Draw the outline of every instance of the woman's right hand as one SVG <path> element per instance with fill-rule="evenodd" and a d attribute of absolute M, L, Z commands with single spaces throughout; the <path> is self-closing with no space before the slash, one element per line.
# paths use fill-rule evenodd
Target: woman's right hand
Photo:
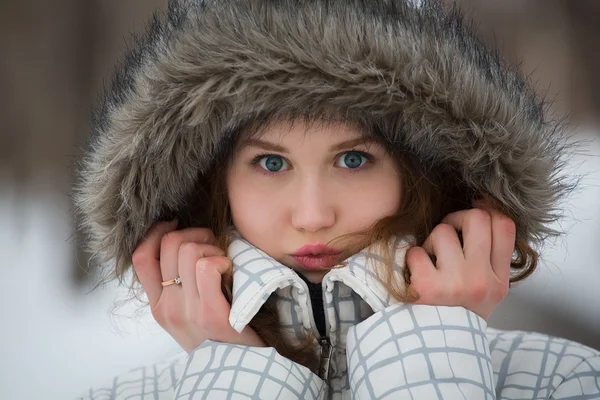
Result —
<path fill-rule="evenodd" d="M 164 329 L 189 353 L 207 340 L 252 346 L 266 346 L 259 336 L 248 326 L 240 333 L 234 330 L 229 323 L 230 306 L 221 289 L 223 276 L 231 277 L 232 263 L 216 245 L 215 237 L 208 228 L 189 228 L 175 231 L 176 221 L 158 223 L 152 227 L 133 253 L 132 258 L 133 265 L 140 282 L 148 297 L 152 314 L 160 326 Z M 162 287 L 161 282 L 171 280 L 178 277 L 182 280 L 180 285 L 174 284 Z"/>

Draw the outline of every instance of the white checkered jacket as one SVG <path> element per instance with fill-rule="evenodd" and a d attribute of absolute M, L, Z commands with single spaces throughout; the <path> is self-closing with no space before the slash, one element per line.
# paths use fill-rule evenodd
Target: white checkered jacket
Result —
<path fill-rule="evenodd" d="M 367 249 L 347 259 L 346 267 L 331 270 L 323 280 L 323 287 L 327 337 L 320 341 L 321 368 L 314 372 L 281 356 L 272 348 L 262 348 L 207 341 L 192 352 L 161 363 L 136 369 L 115 378 L 103 388 L 91 389 L 80 399 L 399 399 L 600 399 L 600 352 L 574 342 L 535 333 L 501 331 L 489 328 L 483 318 L 461 307 L 440 307 L 395 303 L 381 286 L 366 258 Z M 318 335 L 306 283 L 291 269 L 279 263 L 241 238 L 236 238 L 228 249 L 234 265 L 233 296 L 230 324 L 240 332 L 270 296 L 275 296 L 282 327 L 288 340 L 294 341 L 308 330 Z M 406 243 L 398 242 L 397 262 L 403 261 Z"/>

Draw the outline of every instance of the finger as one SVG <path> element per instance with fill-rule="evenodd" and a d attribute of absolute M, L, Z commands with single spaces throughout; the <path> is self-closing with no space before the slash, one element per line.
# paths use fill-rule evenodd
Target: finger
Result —
<path fill-rule="evenodd" d="M 497 211 L 491 211 L 492 221 L 492 236 L 491 259 L 492 269 L 499 280 L 507 285 L 510 278 L 510 266 L 515 247 L 516 233 L 516 227 L 513 220 Z"/>
<path fill-rule="evenodd" d="M 417 304 L 419 304 L 427 300 L 427 294 L 424 285 L 428 285 L 435 280 L 435 276 L 438 272 L 435 266 L 431 260 L 428 253 L 422 247 L 414 246 L 409 249 L 406 255 L 407 265 L 410 271 L 410 283 L 407 289 L 408 293 L 414 297 Z"/>
<path fill-rule="evenodd" d="M 196 264 L 198 260 L 206 257 L 217 256 L 223 256 L 224 252 L 219 248 L 215 246 L 207 244 L 202 244 L 187 242 L 180 246 L 178 266 L 178 274 L 181 278 L 181 283 L 184 290 L 185 301 L 191 306 L 200 299 L 196 282 Z"/>
<path fill-rule="evenodd" d="M 464 261 L 463 249 L 459 239 L 455 228 L 447 223 L 442 223 L 435 227 L 422 246 L 429 254 L 436 255 L 436 268 L 443 268 L 451 263 Z"/>
<path fill-rule="evenodd" d="M 155 304 L 158 300 L 162 292 L 162 288 L 161 283 L 162 279 L 159 258 L 159 252 L 161 240 L 166 233 L 176 228 L 177 221 L 161 222 L 152 227 L 147 234 L 142 240 L 132 255 L 132 263 L 137 276 L 143 288 L 147 295 L 151 305 Z"/>
<path fill-rule="evenodd" d="M 209 244 L 216 243 L 215 237 L 210 229 L 202 228 L 189 228 L 171 232 L 164 235 L 161 241 L 160 252 L 160 262 L 162 277 L 164 281 L 174 279 L 178 276 L 178 268 L 179 250 L 182 244 L 188 242 L 203 244 Z"/>
<path fill-rule="evenodd" d="M 196 264 L 196 282 L 201 304 L 213 304 L 216 309 L 224 306 L 223 310 L 229 308 L 229 304 L 222 292 L 221 287 L 223 275 L 228 274 L 232 268 L 232 264 L 229 258 L 221 256 L 214 256 L 200 259 Z"/>
<path fill-rule="evenodd" d="M 414 246 L 409 249 L 406 255 L 407 259 L 407 265 L 411 273 L 411 282 L 417 277 L 421 278 L 425 278 L 431 275 L 436 273 L 436 268 L 425 249 L 418 246 Z"/>
<path fill-rule="evenodd" d="M 231 259 L 225 256 L 221 255 L 211 256 L 198 260 L 197 265 L 197 269 L 202 272 L 208 268 L 212 268 L 217 270 L 221 276 L 226 275 L 230 273 L 232 269 L 232 263 Z"/>
<path fill-rule="evenodd" d="M 472 209 L 468 210 L 464 210 L 449 214 L 441 221 L 448 224 L 461 231 L 464 239 L 463 251 L 465 259 L 473 260 L 477 265 L 489 265 L 491 262 L 491 243 L 492 239 L 491 224 L 491 217 L 488 211 L 477 209 Z"/>

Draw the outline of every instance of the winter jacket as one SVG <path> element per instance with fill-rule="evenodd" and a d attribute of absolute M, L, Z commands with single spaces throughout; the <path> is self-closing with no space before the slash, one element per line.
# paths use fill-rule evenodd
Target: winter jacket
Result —
<path fill-rule="evenodd" d="M 150 227 L 157 221 L 178 218 L 181 226 L 209 226 L 212 208 L 208 188 L 212 171 L 228 160 L 241 133 L 283 115 L 338 118 L 367 127 L 392 151 L 409 153 L 416 169 L 440 172 L 460 193 L 490 194 L 516 223 L 517 238 L 534 246 L 557 233 L 554 223 L 561 217 L 559 203 L 574 185 L 560 173 L 570 150 L 560 124 L 546 116 L 544 105 L 518 71 L 506 67 L 494 52 L 481 43 L 456 9 L 444 9 L 435 1 L 379 0 L 171 0 L 167 15 L 158 15 L 125 58 L 95 113 L 90 146 L 78 168 L 78 179 L 73 195 L 80 227 L 97 264 L 121 275 L 131 267 L 131 255 Z M 92 397 L 126 398 L 131 394 L 152 393 L 172 397 L 219 397 L 218 387 L 235 397 L 249 392 L 259 398 L 392 397 L 437 398 L 593 398 L 599 394 L 598 353 L 574 343 L 541 335 L 487 330 L 484 320 L 462 308 L 391 304 L 360 265 L 360 254 L 344 269 L 330 271 L 323 284 L 329 342 L 323 340 L 323 364 L 318 375 L 278 355 L 273 348 L 252 348 L 206 341 L 191 354 L 117 378 L 110 389 L 89 392 Z M 295 273 L 252 248 L 260 257 L 250 263 L 238 247 L 250 246 L 241 239 L 229 250 L 239 264 L 257 269 L 253 276 L 236 269 L 231 320 L 235 329 L 241 329 L 273 291 L 291 336 L 301 327 L 314 329 L 305 283 Z"/>
<path fill-rule="evenodd" d="M 320 359 L 319 370 L 314 372 L 281 356 L 272 348 L 260 348 L 207 341 L 191 353 L 159 364 L 133 370 L 116 378 L 104 388 L 91 390 L 83 399 L 110 399 L 143 398 L 168 399 L 193 398 L 227 399 L 515 399 L 600 399 L 600 352 L 574 342 L 535 333 L 501 331 L 488 328 L 485 320 L 465 308 L 401 304 L 394 302 L 379 283 L 367 249 L 347 259 L 343 268 L 332 269 L 322 280 L 326 320 L 326 337 L 319 337 L 306 284 L 295 271 L 281 264 L 241 238 L 236 238 L 228 249 L 234 265 L 233 301 L 229 320 L 234 329 L 241 331 L 270 296 L 274 296 L 284 332 L 291 343 L 298 344 L 306 331 L 314 333 L 319 345 L 315 347 Z M 407 242 L 400 242 L 397 263 L 401 265 Z"/>

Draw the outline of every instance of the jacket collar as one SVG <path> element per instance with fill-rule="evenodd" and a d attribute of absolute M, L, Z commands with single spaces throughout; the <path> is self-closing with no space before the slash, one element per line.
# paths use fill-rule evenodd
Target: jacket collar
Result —
<path fill-rule="evenodd" d="M 274 291 L 291 286 L 295 286 L 302 298 L 298 302 L 302 311 L 305 315 L 304 321 L 309 321 L 308 313 L 313 311 L 307 310 L 305 306 L 310 307 L 307 293 L 307 285 L 294 270 L 280 263 L 244 239 L 236 233 L 228 249 L 228 255 L 233 263 L 233 272 L 232 305 L 229 319 L 231 326 L 239 332 L 248 324 Z M 334 281 L 341 281 L 351 288 L 376 312 L 386 307 L 394 302 L 380 283 L 375 273 L 373 262 L 368 262 L 369 259 L 377 260 L 381 257 L 369 247 L 343 261 L 346 266 L 333 269 L 325 275 L 322 282 L 324 294 L 332 290 Z M 396 267 L 396 274 L 400 273 L 406 251 L 409 246 L 410 238 L 394 238 L 393 243 L 396 249 L 395 259 Z"/>

